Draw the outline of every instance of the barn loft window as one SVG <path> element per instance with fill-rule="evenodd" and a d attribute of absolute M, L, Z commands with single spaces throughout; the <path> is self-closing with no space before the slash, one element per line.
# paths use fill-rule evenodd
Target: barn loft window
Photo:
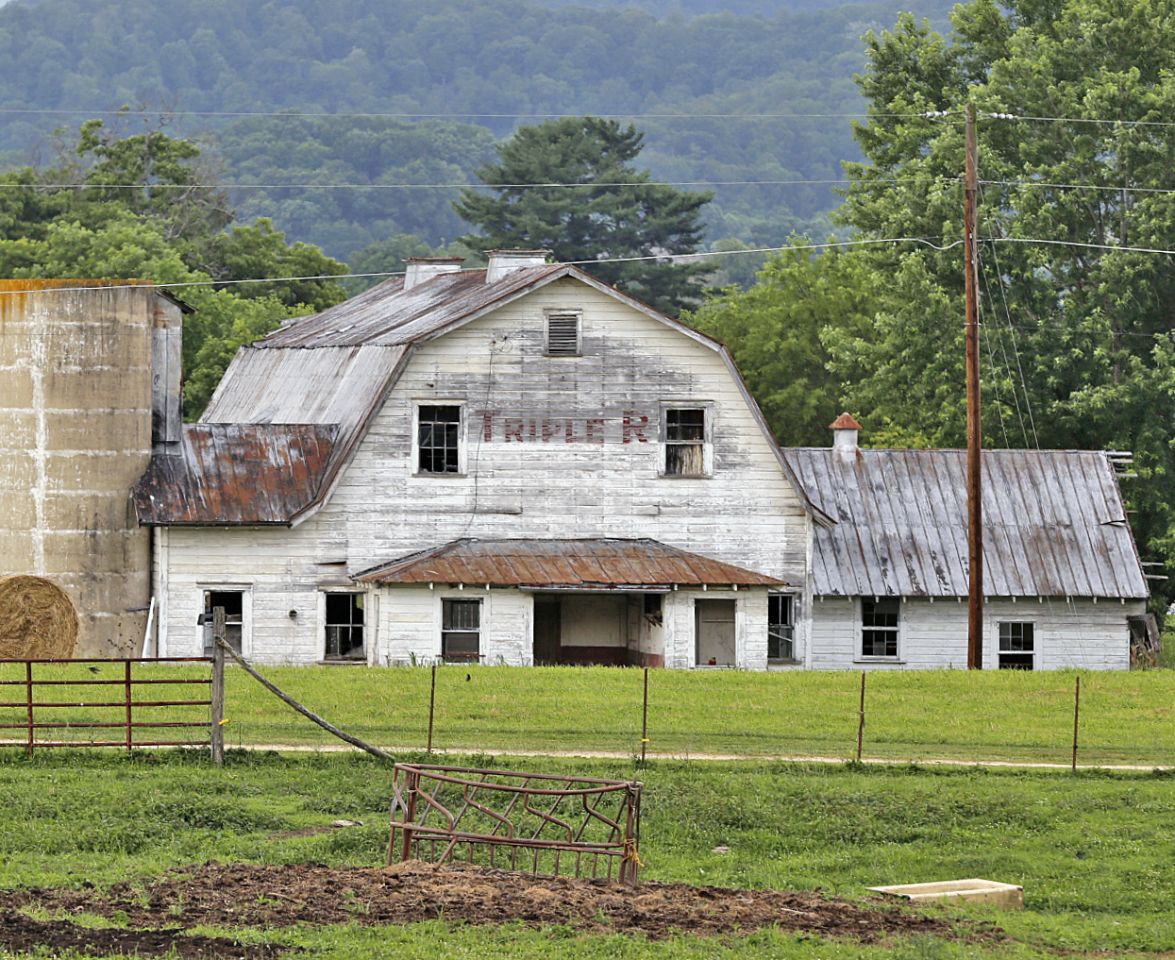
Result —
<path fill-rule="evenodd" d="M 225 624 L 226 642 L 238 653 L 242 653 L 242 645 L 244 614 L 244 592 L 240 590 L 204 590 L 203 595 L 203 612 L 199 619 L 202 630 L 204 656 L 211 656 L 213 651 L 214 610 L 221 606 L 225 612 Z"/>
<path fill-rule="evenodd" d="M 671 407 L 664 410 L 664 476 L 698 477 L 707 475 L 706 452 L 706 408 Z"/>
<path fill-rule="evenodd" d="M 366 660 L 364 613 L 365 596 L 361 593 L 326 593 L 325 598 L 325 660 Z"/>
<path fill-rule="evenodd" d="M 442 603 L 442 657 L 447 662 L 476 662 L 480 655 L 480 622 L 481 600 L 458 600 L 444 599 Z"/>
<path fill-rule="evenodd" d="M 896 658 L 898 654 L 898 640 L 900 601 L 895 598 L 872 600 L 862 599 L 862 641 L 861 656 L 869 658 Z"/>
<path fill-rule="evenodd" d="M 579 356 L 581 352 L 580 341 L 580 314 L 576 312 L 563 312 L 547 314 L 546 350 L 547 356 Z"/>
<path fill-rule="evenodd" d="M 1032 670 L 1034 666 L 1034 622 L 999 622 L 999 642 L 998 665 L 999 669 L 1015 669 Z"/>
<path fill-rule="evenodd" d="M 418 472 L 430 474 L 456 474 L 461 472 L 460 453 L 461 421 L 461 407 L 457 405 L 420 405 L 417 409 L 417 438 Z"/>
<path fill-rule="evenodd" d="M 789 662 L 795 660 L 795 646 L 794 642 L 795 624 L 794 618 L 795 608 L 795 596 L 790 594 L 772 593 L 768 595 L 768 662 Z"/>

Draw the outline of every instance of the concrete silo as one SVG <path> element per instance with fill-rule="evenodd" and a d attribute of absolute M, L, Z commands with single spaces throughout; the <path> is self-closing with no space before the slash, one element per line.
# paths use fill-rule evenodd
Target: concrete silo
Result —
<path fill-rule="evenodd" d="M 150 603 L 150 531 L 137 526 L 129 491 L 148 464 L 153 447 L 180 439 L 180 344 L 183 305 L 151 286 L 130 281 L 52 280 L 0 280 L 0 656 L 128 656 L 141 651 Z M 70 644 L 60 630 L 41 630 L 36 585 L 29 576 L 56 586 L 67 596 L 78 618 L 77 643 Z M 5 604 L 5 577 L 15 599 Z M 16 577 L 25 591 L 15 594 Z"/>

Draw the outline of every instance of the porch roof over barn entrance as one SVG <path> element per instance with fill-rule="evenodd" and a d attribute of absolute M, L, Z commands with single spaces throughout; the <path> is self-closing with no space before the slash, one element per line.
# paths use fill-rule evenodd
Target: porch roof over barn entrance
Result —
<path fill-rule="evenodd" d="M 357 574 L 355 580 L 379 584 L 408 583 L 433 583 L 498 586 L 538 589 L 665 591 L 674 587 L 788 586 L 785 581 L 661 543 L 651 539 L 506 539 L 484 540 L 466 538 L 396 559 Z"/>

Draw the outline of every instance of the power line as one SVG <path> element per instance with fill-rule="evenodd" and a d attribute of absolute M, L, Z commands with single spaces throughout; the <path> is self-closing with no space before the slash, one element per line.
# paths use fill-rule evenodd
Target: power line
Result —
<path fill-rule="evenodd" d="M 758 254 L 788 251 L 806 251 L 835 248 L 902 243 L 908 242 L 926 245 L 937 250 L 949 250 L 963 241 L 954 241 L 944 246 L 934 243 L 935 238 L 913 237 L 833 241 L 795 245 L 751 248 L 728 251 L 702 251 L 686 254 L 602 258 L 576 261 L 568 261 L 550 265 L 585 266 L 596 264 L 650 261 L 688 262 L 702 258 Z M 327 274 L 322 275 L 266 277 L 241 279 L 157 282 L 150 282 L 150 286 L 160 289 L 180 289 L 198 287 L 218 287 L 247 284 L 325 281 L 352 279 L 383 279 L 404 275 L 404 271 Z M 0 295 L 25 295 L 31 293 L 77 292 L 97 289 L 110 290 L 142 288 L 146 283 L 141 281 L 122 283 L 103 283 L 99 286 L 84 285 L 47 287 L 38 289 L 26 288 L 16 291 L 0 291 Z"/>
<path fill-rule="evenodd" d="M 1091 124 L 1098 125 L 1109 125 L 1125 127 L 1175 127 L 1175 121 L 1158 121 L 1132 120 L 1117 118 L 1090 118 L 1026 115 L 1001 112 L 981 114 L 985 119 L 1009 121 L 1049 122 Z"/>
<path fill-rule="evenodd" d="M 600 113 L 589 111 L 570 113 L 548 112 L 487 113 L 471 112 L 344 112 L 332 113 L 307 111 L 197 111 L 160 109 L 3 107 L 0 114 L 35 114 L 69 116 L 86 115 L 156 117 L 337 119 L 382 119 L 405 120 L 438 119 L 502 120 L 513 119 L 565 119 L 588 117 L 603 119 L 654 120 L 702 120 L 725 119 L 742 120 L 791 119 L 853 119 L 876 118 L 901 119 L 947 117 L 951 112 L 885 113 L 871 113 L 867 110 L 845 113 L 737 113 L 723 112 L 701 113 L 652 113 L 632 112 Z"/>
<path fill-rule="evenodd" d="M 1175 194 L 1175 189 L 1133 186 L 1129 185 L 1106 185 L 1075 183 L 1063 183 L 1040 181 L 984 180 L 980 183 L 987 185 L 1063 189 L 1089 190 L 1119 193 L 1124 191 L 1133 193 L 1156 194 Z"/>
<path fill-rule="evenodd" d="M 1132 252 L 1168 255 L 1175 255 L 1175 249 L 1112 244 L 1101 244 L 1088 242 L 1031 238 L 1005 237 L 990 238 L 991 243 L 1034 244 L 1072 247 L 1082 249 L 1095 249 L 1116 252 Z"/>
<path fill-rule="evenodd" d="M 817 178 L 813 179 L 720 180 L 667 181 L 645 180 L 598 182 L 478 183 L 461 182 L 441 183 L 273 183 L 263 184 L 199 183 L 119 183 L 111 184 L 82 182 L 60 183 L 0 183 L 0 189 L 70 189 L 181 190 L 198 189 L 221 190 L 275 190 L 279 189 L 318 190 L 387 190 L 484 188 L 489 189 L 533 189 L 564 188 L 583 189 L 640 186 L 733 186 L 838 185 L 854 183 L 850 178 Z M 917 177 L 870 180 L 870 183 L 928 182 L 933 181 L 952 182 L 952 178 Z"/>

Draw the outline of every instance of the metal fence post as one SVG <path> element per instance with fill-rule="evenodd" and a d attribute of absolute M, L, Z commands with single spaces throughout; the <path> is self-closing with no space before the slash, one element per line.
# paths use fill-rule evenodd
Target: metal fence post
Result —
<path fill-rule="evenodd" d="M 1076 772 L 1077 768 L 1079 721 L 1080 695 L 1081 679 L 1079 674 L 1075 679 L 1074 719 L 1073 725 L 1072 764 L 1071 771 Z"/>
<path fill-rule="evenodd" d="M 863 742 L 863 737 L 865 725 L 865 704 L 866 682 L 866 671 L 862 670 L 861 675 L 859 709 L 859 721 L 857 737 L 856 763 L 860 763 L 862 758 Z"/>
<path fill-rule="evenodd" d="M 224 763 L 224 651 L 222 645 L 225 633 L 225 611 L 223 607 L 215 607 L 213 614 L 212 678 L 210 695 L 211 703 L 210 743 L 212 760 L 217 766 Z"/>
<path fill-rule="evenodd" d="M 125 718 L 126 730 L 125 745 L 129 755 L 133 750 L 132 705 L 133 701 L 132 684 L 132 664 L 128 658 L 124 663 Z"/>
<path fill-rule="evenodd" d="M 26 672 L 27 739 L 26 744 L 26 756 L 32 757 L 34 750 L 34 709 L 33 688 L 32 661 L 25 661 Z"/>
<path fill-rule="evenodd" d="M 428 720 L 427 742 L 426 753 L 431 755 L 433 747 L 434 713 L 435 705 L 436 679 L 437 668 L 435 662 L 431 665 L 430 688 L 430 694 Z"/>
<path fill-rule="evenodd" d="M 643 671 L 643 696 L 642 719 L 641 748 L 640 756 L 642 765 L 646 762 L 646 751 L 648 740 L 648 714 L 649 692 L 649 668 L 646 666 Z"/>

